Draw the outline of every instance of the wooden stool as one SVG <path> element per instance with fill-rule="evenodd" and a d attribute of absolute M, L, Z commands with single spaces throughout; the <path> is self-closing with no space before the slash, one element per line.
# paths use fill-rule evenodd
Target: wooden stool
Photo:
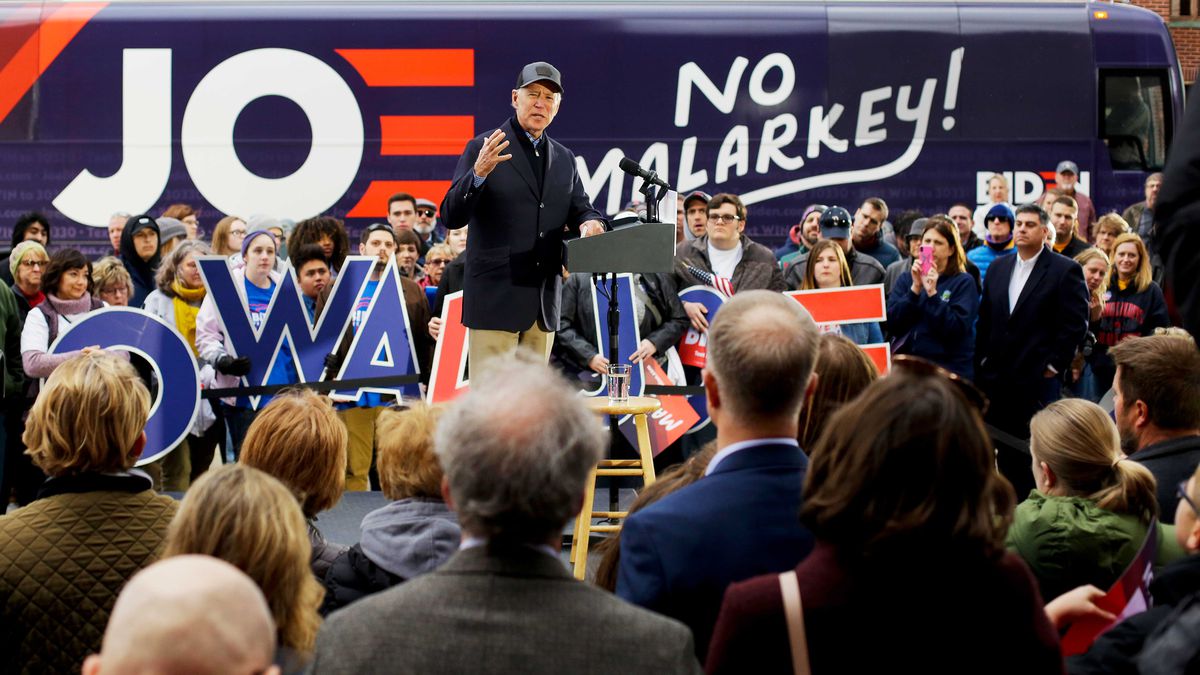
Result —
<path fill-rule="evenodd" d="M 574 565 L 574 576 L 581 581 L 585 578 L 589 537 L 592 532 L 616 532 L 621 528 L 617 525 L 592 525 L 593 516 L 608 519 L 625 519 L 629 513 L 622 511 L 594 511 L 595 485 L 597 476 L 641 476 L 645 487 L 652 485 L 656 481 L 647 415 L 661 408 L 660 400 L 650 397 L 630 397 L 626 403 L 612 404 L 605 395 L 587 399 L 588 407 L 598 414 L 616 416 L 633 415 L 637 432 L 640 459 L 626 460 L 604 459 L 592 472 L 587 483 L 582 509 L 576 521 L 570 558 Z"/>

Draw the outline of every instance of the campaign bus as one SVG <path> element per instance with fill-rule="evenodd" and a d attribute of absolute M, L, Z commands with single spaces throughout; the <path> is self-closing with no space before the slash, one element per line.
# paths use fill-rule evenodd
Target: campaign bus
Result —
<path fill-rule="evenodd" d="M 50 215 L 55 246 L 76 246 L 93 255 L 107 249 L 105 226 L 114 212 L 159 214 L 169 203 L 197 206 L 206 233 L 224 215 L 266 214 L 295 220 L 323 213 L 345 218 L 352 231 L 385 218 L 387 196 L 402 191 L 440 203 L 466 141 L 511 117 L 510 92 L 522 65 L 546 59 L 564 74 L 562 108 L 548 133 L 574 150 L 586 188 L 599 210 L 612 214 L 637 197 L 638 181 L 618 169 L 624 156 L 665 177 L 680 191 L 734 192 L 749 205 L 748 235 L 777 245 L 808 203 L 840 204 L 852 209 L 866 196 L 880 196 L 895 210 L 945 211 L 953 202 L 985 203 L 987 178 L 996 171 L 1009 177 L 1013 203 L 1032 201 L 1053 185 L 1055 165 L 1068 158 L 1080 167 L 1080 185 L 1103 214 L 1140 200 L 1145 175 L 1161 168 L 1183 104 L 1183 83 L 1170 35 L 1159 16 L 1137 7 L 1095 2 L 566 2 L 32 2 L 0 6 L 0 242 L 20 213 L 36 209 Z"/>

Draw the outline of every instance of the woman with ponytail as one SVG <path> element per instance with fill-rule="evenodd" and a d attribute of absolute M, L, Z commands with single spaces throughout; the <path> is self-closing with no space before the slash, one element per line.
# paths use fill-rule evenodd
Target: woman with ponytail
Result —
<path fill-rule="evenodd" d="M 1006 545 L 1025 560 L 1037 578 L 1043 598 L 1048 601 L 1076 587 L 1091 584 L 1107 590 L 1135 558 L 1147 536 L 1151 522 L 1158 528 L 1156 566 L 1166 564 L 1183 556 L 1171 526 L 1158 525 L 1155 478 L 1146 468 L 1120 455 L 1118 431 L 1108 414 L 1096 404 L 1080 399 L 1064 399 L 1053 403 L 1033 417 L 1031 424 L 1032 471 L 1037 488 L 1017 507 Z"/>

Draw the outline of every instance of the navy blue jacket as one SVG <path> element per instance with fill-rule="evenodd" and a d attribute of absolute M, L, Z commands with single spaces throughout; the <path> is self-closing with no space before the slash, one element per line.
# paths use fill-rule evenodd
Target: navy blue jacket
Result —
<path fill-rule="evenodd" d="M 685 623 L 693 630 L 698 658 L 705 659 L 725 590 L 731 583 L 762 574 L 783 572 L 792 568 L 813 549 L 813 535 L 798 522 L 801 488 L 809 461 L 797 447 L 780 444 L 764 444 L 744 449 L 726 457 L 711 474 L 628 517 L 620 536 L 620 557 L 616 593 L 623 599 Z"/>
<path fill-rule="evenodd" d="M 518 332 L 529 329 L 536 319 L 544 330 L 555 331 L 559 322 L 561 274 L 565 261 L 564 240 L 578 235 L 578 226 L 590 219 L 603 220 L 603 216 L 590 205 L 570 149 L 543 134 L 544 180 L 539 184 L 525 146 L 525 133 L 512 118 L 501 127 L 510 143 L 505 150 L 513 159 L 500 163 L 477 189 L 473 184 L 473 165 L 490 130 L 469 141 L 455 168 L 454 178 L 439 210 L 443 224 L 451 230 L 470 224 L 470 245 L 466 250 L 463 321 L 469 328 Z"/>
<path fill-rule="evenodd" d="M 897 342 L 903 340 L 902 352 L 922 357 L 934 362 L 965 377 L 973 379 L 973 359 L 975 343 L 975 326 L 979 305 L 979 294 L 972 276 L 964 272 L 938 277 L 937 292 L 932 298 L 922 290 L 918 296 L 911 292 L 911 283 L 896 283 L 888 297 L 887 310 L 889 330 L 897 336 Z"/>

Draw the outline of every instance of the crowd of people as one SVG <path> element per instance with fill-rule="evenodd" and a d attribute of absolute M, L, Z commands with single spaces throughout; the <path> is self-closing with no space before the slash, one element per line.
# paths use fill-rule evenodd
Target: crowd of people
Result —
<path fill-rule="evenodd" d="M 856 672 L 908 665 L 938 672 L 1127 672 L 1164 655 L 1200 660 L 1195 624 L 1200 536 L 1200 350 L 1167 314 L 1153 211 L 1161 176 L 1146 180 L 1146 200 L 1120 214 L 1098 214 L 1065 160 L 1056 187 L 1036 203 L 1013 205 L 1002 175 L 989 180 L 989 204 L 954 203 L 945 213 L 891 212 L 882 198 L 868 197 L 855 208 L 811 204 L 776 251 L 746 235 L 748 208 L 736 194 L 679 196 L 674 272 L 633 275 L 634 314 L 641 338 L 629 361 L 655 360 L 674 384 L 703 385 L 711 425 L 660 454 L 661 480 L 640 491 L 619 532 L 601 545 L 592 583 L 575 581 L 560 560 L 563 535 L 578 512 L 591 472 L 611 441 L 577 394 L 580 382 L 606 375 L 590 276 L 562 271 L 561 307 L 548 346 L 551 358 L 491 355 L 465 394 L 445 408 L 377 393 L 333 397 L 296 386 L 252 403 L 247 395 L 203 402 L 185 439 L 162 459 L 136 469 L 159 374 L 143 357 L 97 346 L 56 354 L 50 348 L 68 326 L 104 306 L 139 306 L 175 328 L 194 351 L 205 387 L 236 389 L 255 364 L 234 349 L 196 259 L 223 255 L 249 321 L 261 326 L 286 274 L 294 274 L 310 322 L 320 318 L 352 245 L 344 222 L 324 215 L 294 223 L 262 215 L 221 218 L 205 242 L 195 208 L 172 204 L 161 216 L 113 214 L 108 254 L 93 262 L 76 249 L 52 246 L 49 219 L 32 213 L 17 221 L 0 291 L 5 396 L 0 531 L 0 672 L 682 672 Z M 362 229 L 356 253 L 376 259 L 337 350 L 325 357 L 326 379 L 335 379 L 389 263 L 397 268 L 420 371 L 427 377 L 445 295 L 471 286 L 463 222 L 437 222 L 445 207 L 401 192 L 388 199 L 387 220 Z M 1150 540 L 1155 609 L 1124 620 L 1080 655 L 1064 660 L 1059 637 L 1079 622 L 1116 619 L 1098 600 L 1133 563 Z M 887 321 L 821 326 L 783 291 L 832 289 L 883 284 Z M 350 490 L 380 489 L 387 502 L 364 517 L 358 543 L 327 541 L 317 520 Z M 683 364 L 676 347 L 690 329 L 706 336 L 706 365 Z M 717 314 L 678 293 L 699 283 L 729 295 Z M 884 377 L 860 346 L 887 342 L 892 368 Z M 266 384 L 298 384 L 295 363 L 275 360 Z M 598 227 L 637 222 L 637 204 Z"/>

